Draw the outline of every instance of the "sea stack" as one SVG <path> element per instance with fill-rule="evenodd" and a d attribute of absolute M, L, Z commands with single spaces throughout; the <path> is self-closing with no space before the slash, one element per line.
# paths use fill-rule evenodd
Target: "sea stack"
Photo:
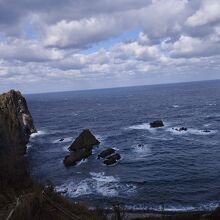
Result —
<path fill-rule="evenodd" d="M 70 155 L 66 156 L 64 159 L 64 165 L 68 167 L 68 166 L 75 165 L 80 161 L 89 157 L 92 153 L 92 148 L 95 146 L 99 145 L 100 143 L 96 138 L 91 132 L 89 129 L 84 129 L 71 145 L 69 148 L 70 152 L 71 151 Z"/>
<path fill-rule="evenodd" d="M 151 122 L 150 125 L 151 128 L 159 128 L 164 126 L 164 124 L 162 120 L 158 120 Z"/>
<path fill-rule="evenodd" d="M 91 148 L 96 145 L 99 145 L 100 143 L 96 138 L 91 132 L 89 129 L 87 129 L 83 130 L 80 134 L 71 145 L 69 148 L 69 150 L 74 151 L 76 151 L 80 149 L 87 148 Z"/>

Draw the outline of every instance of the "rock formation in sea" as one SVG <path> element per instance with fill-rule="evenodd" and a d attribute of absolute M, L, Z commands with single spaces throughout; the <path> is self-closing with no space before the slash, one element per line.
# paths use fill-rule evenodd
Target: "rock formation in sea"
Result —
<path fill-rule="evenodd" d="M 151 122 L 150 125 L 151 128 L 159 128 L 164 126 L 164 124 L 162 120 L 158 120 Z"/>
<path fill-rule="evenodd" d="M 111 155 L 111 154 L 115 153 L 115 149 L 111 148 L 108 148 L 104 150 L 98 155 L 98 159 L 103 158 L 104 158 Z"/>
<path fill-rule="evenodd" d="M 89 157 L 92 153 L 92 148 L 95 146 L 99 145 L 100 143 L 96 138 L 91 132 L 89 129 L 84 129 L 71 145 L 69 148 L 70 152 L 70 155 L 67 155 L 64 159 L 63 161 L 65 166 L 67 166 L 76 165 L 77 163 L 78 162 Z"/>
<path fill-rule="evenodd" d="M 4 154 L 9 153 L 15 153 L 24 154 L 26 151 L 26 145 L 28 141 L 31 134 L 37 132 L 34 126 L 32 117 L 28 109 L 26 101 L 19 91 L 12 90 L 7 93 L 0 95 L 0 153 L 4 151 Z"/>
<path fill-rule="evenodd" d="M 74 151 L 76 151 L 83 148 L 91 148 L 96 145 L 99 145 L 100 143 L 96 138 L 91 132 L 89 129 L 87 129 L 83 130 L 80 134 L 71 145 L 69 148 L 69 150 Z"/>
<path fill-rule="evenodd" d="M 179 128 L 172 128 L 172 129 L 180 132 L 183 131 L 187 131 L 189 129 L 185 127 L 181 127 Z"/>
<path fill-rule="evenodd" d="M 107 158 L 104 162 L 104 164 L 109 165 L 115 164 L 118 160 L 122 159 L 121 158 L 120 154 L 116 153 L 108 157 Z"/>

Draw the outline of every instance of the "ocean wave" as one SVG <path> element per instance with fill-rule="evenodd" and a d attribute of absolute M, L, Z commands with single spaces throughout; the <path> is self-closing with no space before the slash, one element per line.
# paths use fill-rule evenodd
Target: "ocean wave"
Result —
<path fill-rule="evenodd" d="M 79 166 L 84 163 L 87 163 L 89 161 L 86 159 L 84 159 L 80 161 L 76 164 L 76 167 Z"/>
<path fill-rule="evenodd" d="M 95 135 L 96 138 L 102 143 L 105 139 L 106 138 L 100 135 Z"/>
<path fill-rule="evenodd" d="M 163 211 L 170 212 L 177 212 L 202 211 L 211 211 L 215 209 L 219 206 L 219 202 L 215 201 L 216 202 L 202 203 L 204 204 L 190 205 L 183 206 L 177 205 L 166 205 L 150 206 L 146 204 L 129 205 L 125 205 L 126 209 L 132 211 L 138 211 L 159 212 Z"/>
<path fill-rule="evenodd" d="M 181 106 L 177 105 L 172 105 L 173 108 L 179 108 Z"/>
<path fill-rule="evenodd" d="M 143 123 L 141 124 L 135 125 L 128 127 L 128 129 L 141 130 L 149 130 L 153 129 L 151 128 L 149 123 Z"/>
<path fill-rule="evenodd" d="M 56 191 L 66 195 L 73 198 L 76 197 L 88 195 L 92 194 L 96 195 L 100 195 L 106 197 L 114 197 L 119 195 L 119 193 L 124 193 L 129 194 L 135 191 L 136 188 L 137 187 L 131 184 L 121 184 L 119 178 L 111 176 L 106 176 L 104 172 L 94 173 L 96 172 L 90 172 L 90 178 L 88 178 L 78 181 L 72 181 L 68 183 L 65 183 L 59 186 L 56 186 L 55 189 Z"/>
<path fill-rule="evenodd" d="M 167 123 L 163 125 L 165 126 L 157 128 L 152 128 L 150 127 L 150 123 L 143 123 L 141 124 L 133 125 L 126 128 L 126 129 L 133 130 L 147 130 L 151 132 L 155 132 L 156 130 L 165 128 L 170 125 Z"/>
<path fill-rule="evenodd" d="M 31 149 L 33 145 L 30 143 L 29 143 L 25 146 L 27 147 L 27 151 L 28 153 L 30 149 Z"/>
<path fill-rule="evenodd" d="M 45 135 L 48 133 L 45 131 L 40 130 L 38 131 L 37 132 L 30 135 L 30 137 L 31 139 L 37 137 L 38 136 Z"/>
<path fill-rule="evenodd" d="M 119 182 L 119 179 L 112 176 L 105 176 L 105 173 L 103 172 L 98 173 L 92 172 L 90 172 L 91 177 L 92 175 L 92 179 L 93 179 L 100 182 Z"/>
<path fill-rule="evenodd" d="M 216 106 L 218 104 L 214 103 L 208 103 L 208 106 Z"/>
<path fill-rule="evenodd" d="M 176 135 L 184 135 L 188 134 L 199 135 L 211 135 L 216 133 L 218 131 L 212 130 L 207 130 L 209 131 L 196 129 L 190 128 L 189 128 L 186 130 L 179 131 L 177 130 L 181 128 L 175 127 L 174 128 L 170 128 L 166 130 Z"/>
<path fill-rule="evenodd" d="M 151 155 L 151 149 L 149 144 L 140 144 L 133 146 L 133 148 L 134 152 L 138 153 L 140 157 L 144 157 L 150 155 Z"/>

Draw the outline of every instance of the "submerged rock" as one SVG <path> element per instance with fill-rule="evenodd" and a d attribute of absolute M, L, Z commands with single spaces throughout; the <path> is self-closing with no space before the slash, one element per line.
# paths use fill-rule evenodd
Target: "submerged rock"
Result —
<path fill-rule="evenodd" d="M 121 159 L 121 158 L 120 154 L 116 153 L 117 154 L 114 154 L 108 157 L 107 158 L 104 162 L 104 164 L 109 165 L 115 164 L 117 161 Z"/>
<path fill-rule="evenodd" d="M 180 132 L 183 131 L 187 131 L 189 129 L 185 127 L 180 127 L 182 128 L 172 128 L 172 129 Z"/>
<path fill-rule="evenodd" d="M 164 125 L 163 121 L 161 120 L 157 120 L 150 123 L 150 125 L 151 128 L 157 128 L 165 126 Z"/>
<path fill-rule="evenodd" d="M 115 153 L 115 149 L 111 148 L 108 148 L 104 150 L 98 155 L 98 159 L 107 157 L 108 156 L 114 153 Z"/>
<path fill-rule="evenodd" d="M 81 149 L 74 152 L 71 152 L 70 155 L 69 155 L 64 158 L 64 162 L 63 160 L 65 166 L 67 167 L 72 165 L 76 165 L 77 163 L 78 162 L 89 157 L 92 153 L 92 149 L 87 149 L 83 148 L 85 149 Z"/>
<path fill-rule="evenodd" d="M 80 149 L 87 148 L 91 148 L 96 145 L 99 145 L 100 143 L 96 138 L 90 131 L 89 129 L 85 129 L 75 140 L 71 145 L 69 148 L 69 150 L 74 151 L 76 151 Z"/>

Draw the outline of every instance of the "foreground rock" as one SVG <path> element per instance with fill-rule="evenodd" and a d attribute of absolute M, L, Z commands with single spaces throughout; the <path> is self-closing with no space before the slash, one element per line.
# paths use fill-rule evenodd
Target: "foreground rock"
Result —
<path fill-rule="evenodd" d="M 103 158 L 104 158 L 111 155 L 111 154 L 115 153 L 115 149 L 111 148 L 108 148 L 104 150 L 98 155 L 98 159 Z"/>
<path fill-rule="evenodd" d="M 104 164 L 108 165 L 112 165 L 116 163 L 117 161 L 121 159 L 121 158 L 120 154 L 116 153 L 117 154 L 114 154 L 108 157 L 107 158 L 104 162 Z"/>
<path fill-rule="evenodd" d="M 71 145 L 69 148 L 69 150 L 74 151 L 76 151 L 80 149 L 87 148 L 91 148 L 96 145 L 99 145 L 100 143 L 96 138 L 90 131 L 89 129 L 85 129 L 87 130 L 83 130 L 83 131 L 75 140 Z"/>
<path fill-rule="evenodd" d="M 151 128 L 159 128 L 164 126 L 164 124 L 162 120 L 158 120 L 151 122 L 150 125 Z"/>
<path fill-rule="evenodd" d="M 14 188 L 18 189 L 22 188 L 30 183 L 29 179 L 29 171 L 27 161 L 25 160 L 28 158 L 23 155 L 26 153 L 26 146 L 32 133 L 37 132 L 34 126 L 32 117 L 29 111 L 25 98 L 17 91 L 12 90 L 8 92 L 0 95 L 0 191 L 6 191 L 10 188 Z"/>
<path fill-rule="evenodd" d="M 9 152 L 20 153 L 22 156 L 26 151 L 26 145 L 28 141 L 31 134 L 37 132 L 34 126 L 32 117 L 28 109 L 26 101 L 19 91 L 12 90 L 7 93 L 0 95 L 0 152 L 4 150 L 4 153 Z"/>
<path fill-rule="evenodd" d="M 90 131 L 89 129 L 85 129 L 87 130 L 83 130 L 83 131 L 75 140 L 68 149 L 71 151 L 70 155 L 66 156 L 63 161 L 64 165 L 67 167 L 72 165 L 73 166 L 75 165 L 82 160 L 83 160 L 89 157 L 92 153 L 92 148 L 95 146 L 100 144 L 100 143 L 96 138 Z"/>

